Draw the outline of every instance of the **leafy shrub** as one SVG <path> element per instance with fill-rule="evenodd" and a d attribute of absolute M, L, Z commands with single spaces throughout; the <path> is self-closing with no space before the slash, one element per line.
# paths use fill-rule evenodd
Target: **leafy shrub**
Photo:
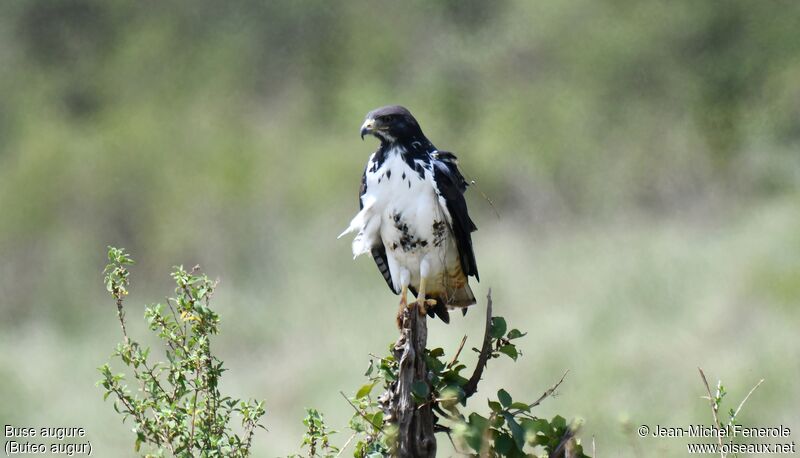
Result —
<path fill-rule="evenodd" d="M 123 249 L 108 247 L 109 263 L 104 270 L 106 287 L 116 302 L 123 339 L 112 356 L 122 361 L 139 387 L 133 394 L 126 383 L 126 373 L 113 373 L 108 363 L 99 368 L 103 378 L 97 383 L 105 389 L 104 399 L 113 396 L 115 411 L 122 415 L 123 421 L 132 420 L 135 437 L 135 450 L 148 456 L 163 456 L 166 452 L 178 457 L 244 457 L 249 455 L 255 429 L 262 427 L 260 421 L 265 413 L 263 401 L 243 401 L 222 394 L 219 389 L 220 378 L 225 370 L 222 362 L 211 352 L 211 337 L 218 333 L 220 318 L 209 306 L 216 284 L 195 268 L 188 272 L 181 266 L 174 269 L 172 276 L 176 283 L 175 296 L 164 303 L 146 306 L 145 316 L 151 331 L 156 332 L 162 343 L 167 362 L 150 360 L 150 348 L 142 346 L 128 336 L 123 307 L 124 297 L 128 294 L 129 278 L 128 266 L 134 262 Z M 241 431 L 237 434 L 232 425 L 234 413 L 241 418 Z"/>

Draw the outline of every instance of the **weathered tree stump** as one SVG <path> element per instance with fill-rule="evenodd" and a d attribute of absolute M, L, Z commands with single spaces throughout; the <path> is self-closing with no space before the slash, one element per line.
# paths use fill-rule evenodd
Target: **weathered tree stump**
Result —
<path fill-rule="evenodd" d="M 399 365 L 398 378 L 379 399 L 387 422 L 397 426 L 397 436 L 395 457 L 436 457 L 436 440 L 434 434 L 434 417 L 430 402 L 418 406 L 412 394 L 412 387 L 416 384 L 424 383 L 429 387 L 425 357 L 427 337 L 427 317 L 419 314 L 417 305 L 403 309 L 400 336 L 394 346 L 393 353 Z"/>

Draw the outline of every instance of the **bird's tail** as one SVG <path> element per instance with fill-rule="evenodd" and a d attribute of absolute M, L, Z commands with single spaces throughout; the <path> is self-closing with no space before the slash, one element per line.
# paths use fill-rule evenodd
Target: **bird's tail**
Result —
<path fill-rule="evenodd" d="M 438 316 L 444 323 L 449 323 L 449 310 L 457 308 L 461 309 L 463 314 L 466 315 L 467 307 L 474 305 L 477 301 L 468 283 L 463 286 L 453 291 L 447 296 L 443 294 L 429 295 L 427 298 L 436 300 L 436 305 L 428 308 L 428 315 L 433 318 Z"/>

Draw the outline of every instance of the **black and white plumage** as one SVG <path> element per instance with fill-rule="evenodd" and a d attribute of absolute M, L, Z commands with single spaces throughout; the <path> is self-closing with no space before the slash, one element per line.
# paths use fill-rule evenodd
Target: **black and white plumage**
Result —
<path fill-rule="evenodd" d="M 470 233 L 477 229 L 468 214 L 464 193 L 468 185 L 459 170 L 456 155 L 440 151 L 425 137 L 418 123 L 406 108 L 399 106 L 386 106 L 368 113 L 361 129 L 361 137 L 370 134 L 380 139 L 380 146 L 369 158 L 362 179 L 360 191 L 360 210 L 340 237 L 348 233 L 357 232 L 352 244 L 354 257 L 370 252 L 391 290 L 401 296 L 401 304 L 406 304 L 406 291 L 411 290 L 416 295 L 418 305 L 430 315 L 438 315 L 444 322 L 449 322 L 448 308 L 466 307 L 476 302 L 468 282 L 469 275 L 479 279 Z"/>

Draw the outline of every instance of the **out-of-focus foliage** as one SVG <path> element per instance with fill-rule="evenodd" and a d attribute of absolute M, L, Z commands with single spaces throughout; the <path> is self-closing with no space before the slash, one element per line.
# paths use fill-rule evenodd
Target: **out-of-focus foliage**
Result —
<path fill-rule="evenodd" d="M 0 127 L 0 238 L 15 257 L 35 258 L 40 241 L 90 235 L 128 239 L 172 259 L 171 246 L 197 248 L 205 234 L 247 237 L 279 231 L 276 221 L 265 222 L 264 215 L 280 216 L 289 226 L 331 206 L 342 208 L 342 196 L 352 191 L 365 155 L 355 133 L 363 113 L 377 105 L 398 102 L 411 107 L 436 144 L 459 153 L 467 173 L 503 212 L 548 219 L 559 214 L 598 214 L 632 205 L 655 211 L 689 204 L 712 188 L 739 193 L 775 192 L 795 184 L 798 171 L 800 74 L 800 7 L 794 2 L 661 3 L 647 2 L 348 2 L 344 4 L 309 2 L 112 2 L 72 0 L 5 3 L 1 14 Z M 237 265 L 258 261 L 250 249 L 226 245 L 213 253 Z M 195 229 L 179 237 L 163 229 L 176 222 Z"/>
<path fill-rule="evenodd" d="M 540 314 L 548 315 L 551 325 L 529 340 L 544 348 L 531 358 L 537 368 L 510 390 L 537 389 L 568 368 L 585 384 L 561 399 L 590 421 L 583 430 L 605 438 L 612 454 L 620 454 L 629 441 L 616 426 L 620 417 L 683 421 L 675 407 L 696 384 L 689 355 L 717 360 L 720 367 L 703 366 L 736 385 L 747 369 L 774 383 L 751 408 L 786 421 L 798 417 L 780 406 L 797 399 L 782 393 L 798 369 L 775 356 L 798 346 L 794 329 L 800 290 L 800 213 L 797 209 L 800 157 L 800 3 L 789 1 L 662 2 L 604 1 L 249 1 L 137 2 L 13 0 L 0 3 L 0 345 L 17 350 L 0 355 L 0 398 L 16 400 L 0 407 L 0 418 L 31 422 L 96 417 L 103 404 L 79 406 L 59 392 L 56 403 L 36 398 L 45 390 L 30 381 L 59 377 L 73 399 L 94 399 L 92 390 L 80 391 L 115 336 L 103 334 L 109 310 L 95 284 L 103 262 L 95 253 L 108 244 L 128 247 L 142 258 L 140 295 L 133 303 L 157 302 L 165 286 L 157 275 L 176 262 L 203 264 L 233 286 L 231 325 L 240 329 L 225 360 L 249 376 L 231 381 L 276 402 L 267 454 L 280 456 L 296 448 L 303 410 L 295 404 L 335 382 L 341 390 L 354 384 L 350 363 L 364 361 L 365 345 L 378 352 L 392 329 L 391 297 L 367 259 L 350 264 L 347 243 L 334 239 L 355 211 L 358 180 L 373 144 L 361 142 L 356 132 L 366 111 L 389 102 L 408 105 L 436 146 L 457 153 L 468 178 L 478 181 L 466 197 L 479 228 L 474 240 L 484 282 L 474 288 L 493 286 L 509 309 L 498 311 L 525 329 L 539 329 Z M 339 326 L 354 319 L 375 322 L 363 336 L 343 335 Z M 448 340 L 473 325 L 470 317 L 431 332 Z M 349 412 L 320 398 L 314 403 L 337 425 Z M 311 352 L 300 333 L 315 335 L 319 351 Z M 110 424 L 87 424 L 96 441 Z M 323 363 L 335 356 L 343 368 Z M 491 198 L 500 220 L 480 193 Z M 280 386 L 283 398 L 265 391 Z"/>

